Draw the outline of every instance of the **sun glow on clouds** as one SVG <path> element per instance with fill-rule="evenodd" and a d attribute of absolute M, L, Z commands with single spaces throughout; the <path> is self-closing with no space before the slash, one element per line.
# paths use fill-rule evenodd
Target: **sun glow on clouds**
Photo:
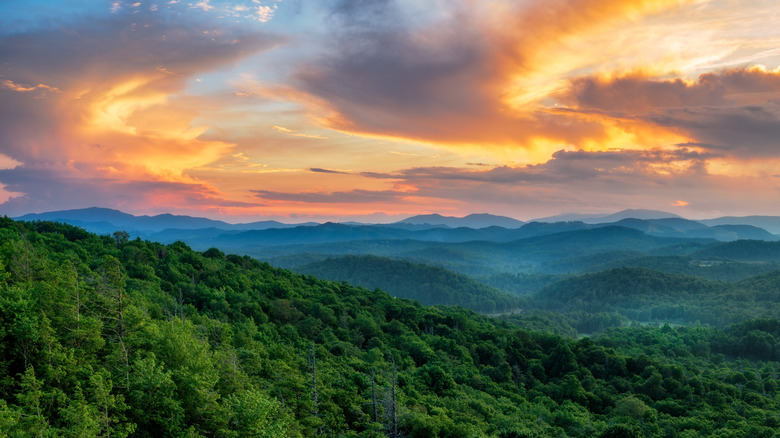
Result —
<path fill-rule="evenodd" d="M 578 1 L 557 1 L 540 3 L 500 19 L 507 25 L 506 21 L 519 22 L 521 31 L 496 37 L 506 45 L 508 52 L 501 60 L 502 68 L 506 69 L 509 88 L 505 98 L 506 102 L 515 109 L 522 109 L 564 89 L 571 73 L 583 69 L 617 67 L 616 60 L 623 63 L 632 61 L 625 57 L 633 51 L 626 49 L 625 39 L 619 47 L 609 43 L 621 28 L 630 27 L 636 32 L 637 23 L 644 18 L 666 10 L 695 2 L 682 0 L 648 0 L 627 2 L 623 0 L 582 0 Z M 636 56 L 646 56 L 651 47 L 644 40 L 630 43 L 642 47 L 641 52 L 633 52 Z M 640 25 L 638 32 L 642 32 Z"/>
<path fill-rule="evenodd" d="M 602 150 L 613 147 L 636 148 L 651 147 L 685 141 L 685 136 L 643 122 L 591 114 L 557 111 L 559 96 L 569 88 L 572 74 L 593 71 L 594 66 L 606 67 L 627 64 L 635 68 L 643 59 L 627 57 L 627 53 L 647 52 L 651 36 L 632 42 L 629 48 L 611 43 L 628 23 L 636 30 L 645 18 L 697 3 L 693 1 L 611 1 L 560 0 L 535 5 L 494 2 L 499 8 L 475 7 L 469 2 L 452 2 L 453 8 L 463 7 L 463 12 L 444 16 L 444 22 L 427 23 L 424 28 L 406 27 L 401 16 L 398 33 L 366 31 L 359 34 L 362 43 L 356 45 L 350 32 L 335 40 L 333 59 L 303 69 L 297 77 L 308 97 L 298 91 L 298 99 L 323 116 L 320 120 L 330 128 L 376 138 L 428 142 L 470 155 L 478 151 L 491 153 L 495 158 L 536 163 L 546 162 L 556 150 L 579 148 Z M 359 7 L 354 6 L 344 18 L 346 28 L 371 18 L 362 17 Z M 367 5 L 365 13 L 377 13 Z M 655 139 L 643 134 L 655 133 Z"/>
<path fill-rule="evenodd" d="M 302 72 L 303 86 L 312 96 L 311 105 L 331 114 L 322 120 L 333 129 L 381 138 L 426 141 L 457 150 L 490 150 L 495 157 L 535 163 L 546 162 L 557 149 L 588 149 L 670 147 L 696 137 L 683 129 L 668 127 L 630 113 L 618 114 L 580 111 L 575 103 L 563 101 L 572 88 L 572 78 L 594 75 L 607 79 L 630 74 L 651 80 L 683 74 L 682 81 L 692 81 L 691 73 L 727 56 L 734 48 L 734 41 L 716 37 L 712 20 L 723 2 L 695 0 L 602 1 L 584 0 L 559 0 L 528 5 L 497 2 L 502 8 L 475 8 L 451 21 L 423 28 L 401 28 L 397 34 L 363 32 L 361 45 L 352 44 L 349 33 L 336 46 L 338 63 L 331 62 L 326 69 L 314 64 Z M 347 19 L 364 20 L 353 11 Z M 457 27 L 458 35 L 446 31 Z M 624 102 L 633 98 L 624 94 Z"/>
<path fill-rule="evenodd" d="M 135 209 L 152 206 L 166 210 L 181 208 L 256 208 L 260 203 L 242 201 L 240 195 L 223 193 L 212 181 L 199 180 L 187 173 L 232 153 L 235 145 L 219 139 L 205 139 L 210 123 L 198 116 L 219 107 L 209 99 L 190 96 L 186 88 L 189 80 L 197 75 L 267 48 L 275 38 L 259 34 L 243 34 L 206 28 L 208 36 L 196 26 L 178 27 L 157 20 L 151 15 L 134 15 L 118 10 L 108 22 L 98 22 L 90 29 L 65 29 L 52 38 L 49 31 L 16 37 L 25 41 L 19 47 L 33 47 L 32 54 L 12 47 L 13 37 L 0 38 L 0 48 L 8 53 L 7 67 L 0 69 L 0 110 L 5 116 L 0 123 L 0 145 L 4 146 L 1 165 L 17 163 L 9 170 L 0 172 L 4 205 L 12 213 L 17 204 L 47 208 L 98 205 L 107 205 L 107 199 Z M 59 180 L 57 190 L 45 187 L 43 182 Z M 70 200 L 75 191 L 90 195 Z M 82 52 L 73 51 L 82 46 L 92 47 Z M 38 69 L 36 63 L 46 63 L 47 69 Z"/>
<path fill-rule="evenodd" d="M 2 81 L 3 87 L 14 91 L 21 92 L 29 92 L 41 90 L 42 91 L 47 91 L 57 93 L 61 91 L 55 87 L 52 87 L 44 84 L 40 84 L 32 86 L 27 86 L 19 84 L 7 79 Z"/>
<path fill-rule="evenodd" d="M 167 96 L 165 92 L 159 91 L 148 93 L 138 93 L 139 89 L 148 84 L 150 79 L 137 78 L 114 86 L 107 91 L 94 98 L 90 108 L 90 116 L 87 122 L 86 130 L 107 131 L 114 131 L 129 134 L 137 134 L 137 127 L 130 124 L 128 119 L 138 111 L 148 108 L 154 105 L 165 103 Z"/>
<path fill-rule="evenodd" d="M 780 8 L 774 1 L 694 0 L 556 0 L 537 2 L 452 0 L 422 7 L 412 0 L 311 2 L 197 0 L 172 2 L 117 1 L 106 3 L 103 19 L 66 29 L 0 36 L 0 49 L 11 54 L 0 68 L 0 153 L 0 183 L 17 196 L 2 205 L 22 205 L 21 192 L 47 206 L 42 174 L 64 187 L 90 188 L 107 200 L 115 194 L 169 210 L 184 204 L 225 214 L 330 215 L 346 210 L 356 214 L 437 212 L 453 214 L 487 211 L 518 216 L 524 205 L 536 205 L 552 214 L 596 201 L 605 208 L 649 207 L 712 210 L 716 196 L 743 207 L 767 205 L 780 185 L 776 178 L 758 179 L 780 173 L 776 138 L 780 138 L 780 30 L 767 24 Z"/>
<path fill-rule="evenodd" d="M 232 145 L 218 141 L 203 141 L 198 138 L 206 131 L 206 127 L 191 126 L 191 120 L 197 112 L 196 108 L 185 109 L 170 100 L 180 81 L 163 68 L 157 68 L 150 73 L 140 74 L 120 82 L 103 84 L 85 83 L 86 91 L 78 87 L 78 94 L 68 93 L 63 97 L 64 108 L 78 121 L 64 132 L 69 144 L 91 144 L 98 145 L 90 156 L 80 157 L 81 162 L 94 162 L 96 170 L 101 170 L 116 178 L 131 179 L 146 175 L 169 181 L 193 181 L 184 174 L 184 170 L 211 163 L 230 151 Z"/>

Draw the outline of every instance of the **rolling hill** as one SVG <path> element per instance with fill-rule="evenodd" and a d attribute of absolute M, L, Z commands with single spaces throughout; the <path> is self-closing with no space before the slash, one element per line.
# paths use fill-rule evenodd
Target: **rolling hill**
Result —
<path fill-rule="evenodd" d="M 342 281 L 372 289 L 381 289 L 396 297 L 413 299 L 427 305 L 436 304 L 457 305 L 481 312 L 489 313 L 510 311 L 522 305 L 525 301 L 463 275 L 449 271 L 440 267 L 430 266 L 368 255 L 332 258 L 298 267 L 294 271 L 333 281 Z"/>
<path fill-rule="evenodd" d="M 780 242 L 770 242 L 758 240 L 739 240 L 741 241 L 728 242 L 715 244 L 701 249 L 691 255 L 699 259 L 728 260 L 752 262 L 771 261 L 775 262 L 780 260 Z"/>

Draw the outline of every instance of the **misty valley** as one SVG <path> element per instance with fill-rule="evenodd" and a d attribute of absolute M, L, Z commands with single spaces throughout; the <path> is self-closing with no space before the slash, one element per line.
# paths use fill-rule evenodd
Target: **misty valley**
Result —
<path fill-rule="evenodd" d="M 473 215 L 461 219 L 429 214 L 390 224 L 342 223 L 283 224 L 276 222 L 233 224 L 185 216 L 133 216 L 113 210 L 92 208 L 0 219 L 0 436 L 241 437 L 775 437 L 780 431 L 780 217 L 721 218 L 695 221 L 659 212 L 635 209 L 603 217 L 570 217 L 524 222 L 499 216 Z"/>

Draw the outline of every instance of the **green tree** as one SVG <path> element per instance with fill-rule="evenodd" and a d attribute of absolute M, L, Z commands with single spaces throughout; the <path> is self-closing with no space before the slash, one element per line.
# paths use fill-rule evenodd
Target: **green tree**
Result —
<path fill-rule="evenodd" d="M 21 436 L 26 437 L 43 437 L 50 436 L 52 432 L 45 410 L 45 405 L 44 383 L 36 378 L 34 367 L 29 366 L 20 380 L 20 391 L 17 396 L 18 401 L 22 411 L 21 420 L 18 428 L 16 432 Z"/>
<path fill-rule="evenodd" d="M 77 386 L 74 397 L 70 399 L 66 407 L 60 410 L 60 415 L 65 424 L 61 430 L 62 436 L 74 438 L 91 438 L 101 436 L 101 421 L 100 414 L 95 406 L 88 403 L 84 397 L 80 387 Z"/>
<path fill-rule="evenodd" d="M 127 422 L 123 412 L 127 410 L 127 406 L 122 395 L 112 393 L 113 388 L 113 384 L 107 371 L 103 371 L 92 374 L 89 379 L 92 388 L 95 406 L 99 415 L 100 431 L 99 436 L 122 438 L 127 436 L 135 430 L 135 424 Z"/>
<path fill-rule="evenodd" d="M 623 424 L 615 424 L 608 427 L 599 435 L 599 438 L 644 438 L 645 436 L 644 432 L 636 426 Z"/>
<path fill-rule="evenodd" d="M 224 402 L 228 417 L 227 430 L 223 430 L 221 434 L 226 437 L 276 438 L 299 437 L 300 435 L 292 426 L 292 422 L 280 408 L 278 403 L 256 389 L 249 389 L 236 394 L 232 394 L 227 397 Z"/>
<path fill-rule="evenodd" d="M 136 358 L 132 365 L 128 398 L 131 408 L 130 414 L 138 427 L 139 432 L 143 435 L 155 436 L 161 432 L 165 435 L 172 436 L 181 434 L 183 427 L 182 423 L 184 414 L 181 404 L 176 395 L 176 386 L 169 371 L 165 370 L 163 366 L 151 352 L 147 357 Z"/>
<path fill-rule="evenodd" d="M 8 438 L 15 431 L 20 420 L 21 414 L 18 410 L 9 407 L 5 400 L 0 399 L 0 438 Z"/>

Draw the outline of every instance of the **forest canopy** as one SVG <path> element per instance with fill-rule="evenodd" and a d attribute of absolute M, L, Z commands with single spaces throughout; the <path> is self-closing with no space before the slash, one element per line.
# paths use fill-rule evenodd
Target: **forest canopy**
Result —
<path fill-rule="evenodd" d="M 780 386 L 777 363 L 780 323 L 777 319 L 747 319 L 720 329 L 704 325 L 612 328 L 592 338 L 570 339 L 543 330 L 522 328 L 510 320 L 492 319 L 456 306 L 428 306 L 373 290 L 297 274 L 214 248 L 198 253 L 179 241 L 168 245 L 128 238 L 124 233 L 100 236 L 53 222 L 20 222 L 0 218 L 0 408 L 0 436 L 267 437 L 300 436 L 407 437 L 680 436 L 775 436 L 780 424 Z"/>

